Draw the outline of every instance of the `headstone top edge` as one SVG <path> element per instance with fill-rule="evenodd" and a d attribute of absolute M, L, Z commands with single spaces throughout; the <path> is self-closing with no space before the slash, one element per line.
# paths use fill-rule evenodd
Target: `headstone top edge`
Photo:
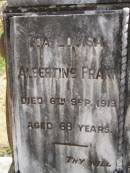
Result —
<path fill-rule="evenodd" d="M 71 4 L 69 5 L 74 4 L 104 4 L 119 3 L 130 3 L 130 0 L 7 0 L 9 6 L 15 7 L 20 6 L 30 6 L 45 5 L 66 5 Z"/>

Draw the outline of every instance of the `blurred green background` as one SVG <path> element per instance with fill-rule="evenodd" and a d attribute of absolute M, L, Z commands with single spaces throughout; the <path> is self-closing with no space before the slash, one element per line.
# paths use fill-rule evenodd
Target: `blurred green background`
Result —
<path fill-rule="evenodd" d="M 7 133 L 6 126 L 6 113 L 5 115 L 6 109 L 6 79 L 5 62 L 5 57 L 2 57 L 0 54 L 0 157 L 5 156 L 10 156 L 11 154 L 11 150 L 8 143 Z M 1 35 L 4 33 L 3 28 L 3 24 L 2 19 L 3 21 L 2 13 L 4 2 L 5 1 L 0 1 L 0 39 L 1 37 Z M 0 41 L 0 45 L 1 47 L 1 43 Z M 1 42 L 1 39 L 0 40 Z"/>
<path fill-rule="evenodd" d="M 4 72 L 5 74 L 5 57 L 1 57 L 0 55 L 0 74 L 1 76 Z M 3 29 L 2 16 L 0 16 L 0 38 L 3 33 Z M 1 3 L 1 2 L 0 1 L 0 3 Z"/>

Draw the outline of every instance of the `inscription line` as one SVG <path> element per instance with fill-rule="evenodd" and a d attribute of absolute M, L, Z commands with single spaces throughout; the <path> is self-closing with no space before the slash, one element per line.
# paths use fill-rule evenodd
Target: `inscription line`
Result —
<path fill-rule="evenodd" d="M 55 145 L 60 145 L 71 146 L 82 147 L 86 147 L 87 148 L 89 146 L 85 145 L 81 145 L 69 143 L 51 143 Z"/>

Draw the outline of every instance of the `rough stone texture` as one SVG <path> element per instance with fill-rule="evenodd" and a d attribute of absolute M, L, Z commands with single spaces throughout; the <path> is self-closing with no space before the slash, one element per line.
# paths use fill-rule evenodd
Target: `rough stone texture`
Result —
<path fill-rule="evenodd" d="M 121 51 L 121 43 L 122 15 L 121 11 L 101 12 L 97 13 L 95 11 L 82 14 L 50 15 L 24 14 L 24 16 L 17 16 L 10 18 L 10 46 L 11 56 L 9 53 L 7 66 L 9 79 L 10 101 L 12 106 L 13 128 L 14 155 L 16 171 L 23 173 L 68 173 L 72 172 L 79 173 L 112 173 L 116 167 L 117 151 L 117 139 L 118 135 L 117 128 L 117 124 L 119 105 L 119 85 L 120 73 Z M 21 104 L 21 97 L 43 97 L 43 104 L 29 104 L 31 103 Z M 39 128 L 38 122 L 50 122 L 54 125 L 52 129 Z M 72 130 L 64 130 L 64 125 L 60 126 L 61 121 L 65 123 L 72 122 Z M 76 159 L 86 159 L 82 165 L 80 160 L 76 161 L 72 160 L 68 164 L 66 158 L 70 156 Z M 93 166 L 99 161 L 109 162 L 110 166 Z M 97 107 L 97 100 L 103 100 L 107 101 L 107 105 Z M 62 98 L 62 104 L 57 102 L 50 102 L 50 98 Z M 129 129 L 129 123 L 126 124 L 129 144 L 130 144 Z M 114 106 L 109 106 L 108 102 L 114 100 L 117 104 Z M 36 123 L 32 128 L 27 126 L 29 122 Z M 70 99 L 82 99 L 84 101 L 78 100 L 77 104 L 73 105 L 75 101 Z M 97 75 L 99 71 L 103 74 L 104 79 Z M 86 129 L 84 128 L 80 131 L 79 126 L 86 125 Z M 129 111 L 127 116 L 128 123 L 130 119 Z M 62 73 L 68 68 L 70 72 Z M 93 71 L 95 75 L 88 76 Z M 59 68 L 55 74 L 54 69 Z M 84 76 L 82 72 L 85 67 Z M 42 73 L 37 74 L 38 70 Z M 124 154 L 126 149 L 124 146 Z M 67 73 L 70 75 L 67 78 Z"/>
<path fill-rule="evenodd" d="M 106 3 L 110 4 L 111 3 L 130 2 L 130 0 L 7 0 L 10 7 L 11 6 L 29 6 L 42 5 L 46 5 L 50 4 L 48 5 L 52 4 L 50 5 L 59 4 L 88 4 L 93 3 L 91 4 L 98 3 L 102 3 L 106 4 Z"/>

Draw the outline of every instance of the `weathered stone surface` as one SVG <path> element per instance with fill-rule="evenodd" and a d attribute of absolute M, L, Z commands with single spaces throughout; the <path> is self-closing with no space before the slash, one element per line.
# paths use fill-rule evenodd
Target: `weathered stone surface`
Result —
<path fill-rule="evenodd" d="M 109 12 L 101 11 L 97 13 L 93 11 L 82 14 L 78 14 L 74 15 L 70 14 L 62 15 L 48 15 L 24 14 L 24 16 L 15 16 L 10 18 L 10 46 L 11 53 L 8 58 L 8 73 L 11 102 L 12 108 L 14 153 L 15 165 L 16 171 L 20 170 L 20 173 L 68 173 L 72 172 L 79 173 L 79 172 L 86 173 L 111 173 L 115 170 L 117 155 L 117 145 L 118 133 L 117 129 L 118 123 L 119 97 L 120 66 L 121 58 L 122 11 L 113 11 Z M 127 129 L 130 125 L 126 123 Z M 128 112 L 127 119 L 130 119 Z"/>
<path fill-rule="evenodd" d="M 10 7 L 11 6 L 29 6 L 42 5 L 46 5 L 50 4 L 48 5 L 52 4 L 50 5 L 59 4 L 88 4 L 93 3 L 91 4 L 98 3 L 105 3 L 103 4 L 107 3 L 109 4 L 111 3 L 130 2 L 130 0 L 7 0 Z"/>

